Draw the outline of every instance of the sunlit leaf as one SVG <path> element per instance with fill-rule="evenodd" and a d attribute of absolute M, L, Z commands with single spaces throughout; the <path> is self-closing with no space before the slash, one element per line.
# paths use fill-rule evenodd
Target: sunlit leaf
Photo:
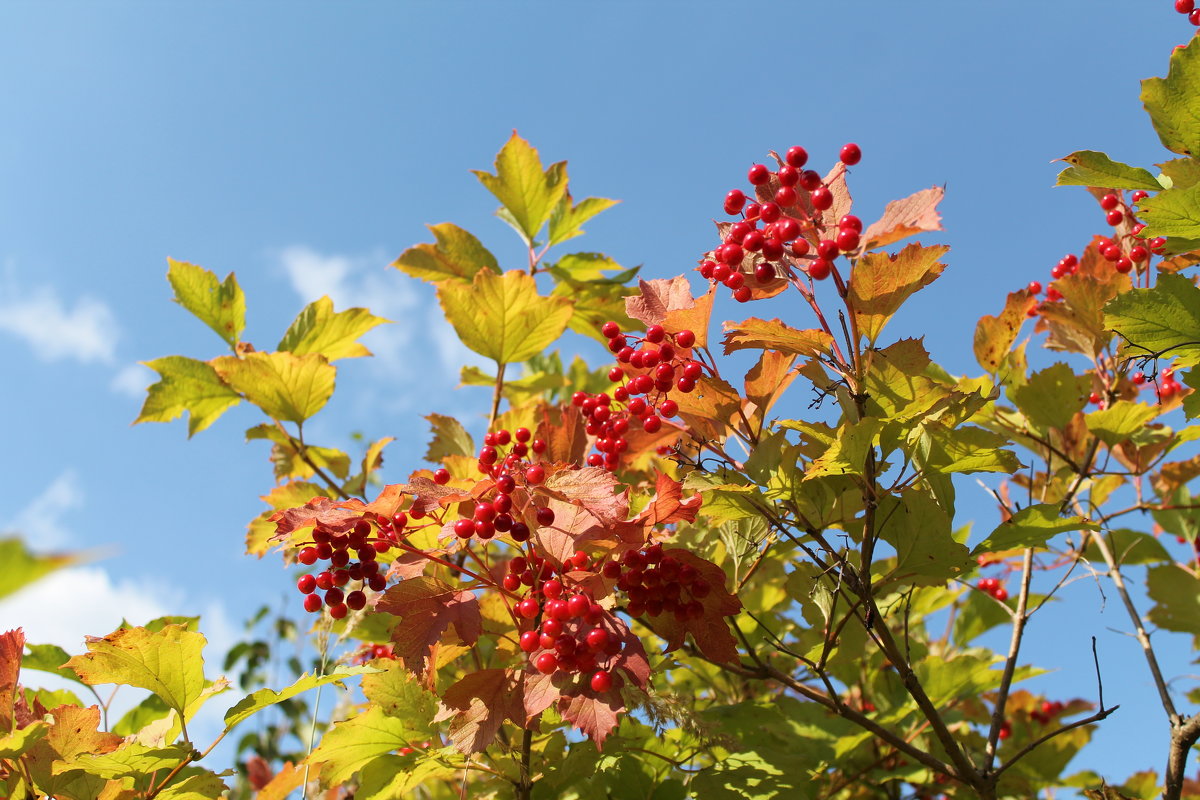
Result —
<path fill-rule="evenodd" d="M 1059 174 L 1056 185 L 1062 186 L 1069 185 L 1112 188 L 1117 189 L 1139 189 L 1154 192 L 1159 191 L 1162 187 L 1152 173 L 1144 169 L 1114 161 L 1102 152 L 1084 150 L 1067 155 L 1061 160 L 1071 165 Z"/>
<path fill-rule="evenodd" d="M 277 692 L 266 688 L 255 691 L 230 708 L 224 716 L 226 729 L 231 729 L 259 711 L 314 688 L 332 683 L 340 684 L 347 678 L 375 672 L 374 668 L 363 666 L 347 666 L 343 665 L 324 675 L 303 675 L 289 686 Z"/>
<path fill-rule="evenodd" d="M 1177 47 L 1171 54 L 1167 78 L 1149 78 L 1142 82 L 1141 99 L 1164 146 L 1171 151 L 1185 155 L 1200 156 L 1200 95 L 1194 88 L 1200 84 L 1200 47 L 1194 41 L 1185 46 Z"/>
<path fill-rule="evenodd" d="M 986 539 L 974 548 L 972 556 L 1027 547 L 1042 548 L 1053 537 L 1063 532 L 1086 530 L 1097 530 L 1099 526 L 1078 516 L 1061 516 L 1057 504 L 1036 504 L 1020 510 L 1009 519 L 999 524 Z"/>
<path fill-rule="evenodd" d="M 143 363 L 160 374 L 160 380 L 148 388 L 148 395 L 135 422 L 165 422 L 173 420 L 187 411 L 189 415 L 188 428 L 189 437 L 209 426 L 230 407 L 240 402 L 239 393 L 226 384 L 211 364 L 182 356 L 169 356 Z"/>
<path fill-rule="evenodd" d="M 428 226 L 435 237 L 435 243 L 419 244 L 403 252 L 391 265 L 413 277 L 433 283 L 448 279 L 456 279 L 469 283 L 477 272 L 484 270 L 499 273 L 500 269 L 496 258 L 470 232 L 449 223 Z"/>
<path fill-rule="evenodd" d="M 874 343 L 887 322 L 910 296 L 937 279 L 946 266 L 938 260 L 950 250 L 946 245 L 925 246 L 915 243 L 907 246 L 897 254 L 869 253 L 860 258 L 850 276 L 847 304 L 855 315 L 859 332 Z"/>
<path fill-rule="evenodd" d="M 357 340 L 365 333 L 388 320 L 373 315 L 365 308 L 353 308 L 334 313 L 333 302 L 327 297 L 322 297 L 305 307 L 288 328 L 278 346 L 278 350 L 287 351 L 299 356 L 315 353 L 323 354 L 330 362 L 343 358 L 368 356 L 372 353 Z"/>
<path fill-rule="evenodd" d="M 559 162 L 543 169 L 537 150 L 514 132 L 495 159 L 495 174 L 477 170 L 473 171 L 484 186 L 501 202 L 510 222 L 523 236 L 528 243 L 533 241 L 566 192 L 567 178 L 565 162 Z"/>
<path fill-rule="evenodd" d="M 199 266 L 168 258 L 168 279 L 175 293 L 174 300 L 184 307 L 216 332 L 232 347 L 236 346 L 244 327 L 245 305 L 244 295 L 233 272 L 229 273 L 223 282 L 219 282 L 214 273 Z"/>
<path fill-rule="evenodd" d="M 447 318 L 464 344 L 473 351 L 502 364 L 525 361 L 551 344 L 563 333 L 572 314 L 572 304 L 567 298 L 539 297 L 534 279 L 525 272 L 511 270 L 500 277 L 489 271 L 479 271 L 470 286 L 456 281 L 438 284 L 438 297 Z"/>
<path fill-rule="evenodd" d="M 336 370 L 324 356 L 315 353 L 299 356 L 285 352 L 250 352 L 241 357 L 225 356 L 212 360 L 213 367 L 227 383 L 270 416 L 276 419 L 300 423 L 317 413 L 328 401 L 333 392 Z"/>
<path fill-rule="evenodd" d="M 1151 355 L 1174 359 L 1177 366 L 1186 367 L 1200 365 L 1200 289 L 1190 280 L 1179 275 L 1161 274 L 1155 286 L 1147 289 L 1134 289 L 1117 296 L 1105 306 L 1105 325 L 1125 338 L 1134 356 Z"/>

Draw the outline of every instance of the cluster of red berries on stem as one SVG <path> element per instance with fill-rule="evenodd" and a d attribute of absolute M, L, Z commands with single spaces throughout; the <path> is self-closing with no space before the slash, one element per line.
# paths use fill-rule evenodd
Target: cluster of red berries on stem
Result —
<path fill-rule="evenodd" d="M 1195 0 L 1175 0 L 1174 5 L 1176 11 L 1187 16 L 1190 23 L 1200 27 L 1200 9 L 1196 8 Z"/>
<path fill-rule="evenodd" d="M 477 499 L 470 519 L 462 518 L 455 521 L 453 528 L 455 535 L 461 539 L 477 538 L 489 541 L 497 532 L 505 533 L 516 542 L 524 542 L 530 538 L 530 527 L 519 512 L 514 514 L 513 494 L 519 486 L 527 490 L 542 483 L 547 476 L 543 464 L 527 461 L 525 457 L 531 454 L 539 455 L 546 450 L 546 443 L 540 439 L 534 439 L 528 429 L 522 427 L 513 432 L 503 429 L 486 434 L 478 456 L 478 470 L 495 480 L 494 490 Z M 554 520 L 554 510 L 543 506 L 531 506 L 538 526 L 549 526 Z"/>
<path fill-rule="evenodd" d="M 998 601 L 1005 602 L 1009 597 L 1007 590 L 1000 579 L 989 577 L 980 579 L 976 585 L 979 590 L 988 594 Z"/>
<path fill-rule="evenodd" d="M 312 542 L 302 545 L 296 559 L 305 566 L 311 566 L 320 561 L 328 561 L 331 568 L 315 574 L 302 574 L 297 581 L 297 588 L 304 596 L 304 610 L 315 613 L 326 607 L 334 619 L 344 618 L 350 610 L 361 610 L 366 604 L 365 588 L 381 592 L 387 584 L 376 556 L 386 553 L 407 534 L 409 515 L 400 511 L 390 519 L 377 516 L 361 518 L 348 533 L 337 533 L 318 525 L 312 531 Z M 354 581 L 361 587 L 347 592 L 344 588 Z M 423 516 L 417 510 L 415 517 Z"/>
<path fill-rule="evenodd" d="M 507 591 L 515 593 L 528 586 L 528 593 L 512 607 L 512 612 L 518 623 L 533 625 L 520 633 L 518 642 L 521 650 L 528 655 L 531 663 L 541 674 L 564 673 L 591 673 L 588 684 L 594 692 L 604 692 L 618 685 L 619 678 L 614 669 L 614 661 L 622 652 L 624 645 L 603 608 L 581 586 L 569 591 L 565 576 L 556 577 L 555 564 L 535 554 L 516 557 L 509 561 L 502 583 Z M 576 552 L 563 567 L 564 572 L 589 569 L 590 560 L 584 552 Z"/>
<path fill-rule="evenodd" d="M 352 658 L 351 663 L 355 665 L 362 665 L 372 660 L 379 659 L 396 660 L 396 656 L 393 649 L 390 645 L 380 644 L 372 644 L 368 643 L 361 646 Z"/>
<path fill-rule="evenodd" d="M 668 396 L 675 391 L 685 394 L 693 392 L 704 369 L 700 362 L 693 360 L 690 352 L 696 341 L 694 333 L 688 329 L 669 334 L 661 325 L 651 325 L 641 338 L 622 332 L 617 323 L 609 321 L 602 326 L 602 332 L 609 340 L 608 345 L 619 363 L 608 372 L 609 381 L 619 384 L 611 393 L 590 394 L 580 391 L 572 395 L 572 404 L 580 408 L 586 420 L 585 431 L 595 438 L 595 452 L 588 455 L 587 465 L 615 470 L 622 454 L 630 447 L 626 434 L 634 424 L 652 435 L 660 430 L 665 420 L 677 416 L 679 404 Z"/>
<path fill-rule="evenodd" d="M 1063 711 L 1065 706 L 1062 702 L 1057 700 L 1053 701 L 1046 700 L 1041 703 L 1040 708 L 1030 713 L 1030 718 L 1037 723 L 1044 725 L 1049 723 L 1052 719 Z"/>
<path fill-rule="evenodd" d="M 792 146 L 774 172 L 763 164 L 754 164 L 746 176 L 755 189 L 755 202 L 750 202 L 744 191 L 734 188 L 725 195 L 724 211 L 731 216 L 741 216 L 741 221 L 722 225 L 722 242 L 700 266 L 699 271 L 704 278 L 729 288 L 738 302 L 748 302 L 752 296 L 752 288 L 746 283 L 751 275 L 758 284 L 770 284 L 778 279 L 791 277 L 790 266 L 800 266 L 813 280 L 821 280 L 833 273 L 833 262 L 839 255 L 857 252 L 861 241 L 862 223 L 857 217 L 846 215 L 840 220 L 836 234 L 826 236 L 823 213 L 834 205 L 834 193 L 816 171 L 806 168 L 809 153 L 801 146 Z M 840 163 L 845 166 L 857 165 L 862 155 L 859 145 L 851 143 L 840 148 Z"/>
<path fill-rule="evenodd" d="M 603 577 L 616 583 L 616 587 L 628 596 L 627 611 L 632 618 L 647 615 L 652 617 L 671 612 L 680 622 L 701 617 L 705 614 L 702 600 L 710 594 L 711 586 L 693 567 L 665 553 L 661 544 L 651 544 L 639 550 L 632 550 L 604 563 L 600 570 Z"/>

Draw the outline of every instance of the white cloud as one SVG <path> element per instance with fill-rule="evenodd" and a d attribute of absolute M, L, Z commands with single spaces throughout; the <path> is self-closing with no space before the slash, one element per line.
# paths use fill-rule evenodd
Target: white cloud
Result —
<path fill-rule="evenodd" d="M 60 474 L 38 495 L 31 500 L 13 517 L 5 522 L 4 528 L 18 533 L 38 550 L 61 548 L 69 544 L 72 537 L 64 525 L 67 518 L 83 504 L 84 494 L 76 473 L 69 469 Z"/>
<path fill-rule="evenodd" d="M 18 292 L 12 286 L 0 287 L 0 329 L 25 340 L 39 359 L 46 361 L 73 359 L 85 363 L 97 362 L 112 363 L 119 331 L 115 316 L 108 306 L 99 300 L 87 297 L 78 298 L 72 307 L 67 307 L 52 287 L 41 287 L 31 292 Z"/>
<path fill-rule="evenodd" d="M 157 375 L 153 370 L 139 363 L 133 363 L 121 368 L 110 381 L 109 388 L 116 393 L 136 399 L 141 399 L 145 397 L 146 389 L 157 380 Z"/>

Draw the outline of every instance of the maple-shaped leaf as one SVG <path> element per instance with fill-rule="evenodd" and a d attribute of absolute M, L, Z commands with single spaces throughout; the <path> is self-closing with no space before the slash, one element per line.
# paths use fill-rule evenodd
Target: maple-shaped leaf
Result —
<path fill-rule="evenodd" d="M 373 315 L 366 308 L 352 308 L 335 313 L 332 300 L 325 295 L 304 308 L 288 328 L 278 346 L 279 350 L 301 355 L 312 353 L 321 353 L 330 361 L 346 358 L 370 356 L 370 351 L 357 340 L 374 327 L 390 321 Z"/>
<path fill-rule="evenodd" d="M 473 500 L 473 494 L 460 488 L 438 485 L 431 478 L 425 476 L 431 474 L 426 471 L 425 475 L 414 474 L 406 484 L 395 485 L 396 491 L 413 495 L 412 507 L 428 513 L 451 504 Z"/>
<path fill-rule="evenodd" d="M 704 656 L 720 663 L 732 663 L 738 660 L 737 644 L 725 618 L 739 612 L 742 607 L 741 602 L 726 589 L 726 575 L 721 567 L 684 549 L 672 548 L 664 551 L 664 556 L 671 556 L 682 564 L 692 567 L 709 587 L 709 593 L 698 600 L 703 606 L 703 615 L 680 620 L 675 613 L 665 611 L 649 620 L 656 634 L 667 640 L 664 652 L 671 652 L 681 647 L 689 633 Z"/>
<path fill-rule="evenodd" d="M 688 279 L 682 275 L 669 279 L 639 280 L 639 294 L 625 298 L 626 312 L 629 317 L 640 321 L 649 326 L 663 324 L 669 312 L 693 307 L 696 302 L 693 297 Z M 699 337 L 700 331 L 694 331 Z"/>
<path fill-rule="evenodd" d="M 72 658 L 66 665 L 73 669 L 87 685 L 115 683 L 146 689 L 159 697 L 182 717 L 188 720 L 195 709 L 195 702 L 201 698 L 205 691 L 202 651 L 207 641 L 202 634 L 188 630 L 184 624 L 167 624 L 157 630 L 136 627 L 122 628 L 104 637 L 88 637 L 86 644 L 89 652 Z"/>
<path fill-rule="evenodd" d="M 9 732 L 13 727 L 13 711 L 25 642 L 25 636 L 21 628 L 0 634 L 0 732 Z"/>
<path fill-rule="evenodd" d="M 423 720 L 419 729 L 402 717 L 389 716 L 380 707 L 370 707 L 365 711 L 335 724 L 322 738 L 320 745 L 308 757 L 308 763 L 321 765 L 322 780 L 329 785 L 343 784 L 372 759 L 420 741 L 419 737 L 425 735 Z"/>
<path fill-rule="evenodd" d="M 355 501 L 358 506 L 321 496 L 314 497 L 301 506 L 290 508 L 275 512 L 269 519 L 276 524 L 276 533 L 273 539 L 278 540 L 284 539 L 294 531 L 317 525 L 334 533 L 343 533 L 351 530 L 362 515 L 362 501 Z"/>
<path fill-rule="evenodd" d="M 950 249 L 943 245 L 926 247 L 914 242 L 895 255 L 884 253 L 870 253 L 859 259 L 850 277 L 848 303 L 854 314 L 859 331 L 874 343 L 888 321 L 911 295 L 928 285 L 938 278 L 946 266 L 938 260 Z"/>
<path fill-rule="evenodd" d="M 1048 332 L 1045 348 L 1080 353 L 1093 357 L 1101 352 L 1112 338 L 1105 316 L 1105 305 L 1109 300 L 1126 291 L 1132 285 L 1131 276 L 1117 272 L 1099 252 L 1098 243 L 1102 237 L 1096 236 L 1083 252 L 1078 265 L 1072 273 L 1054 281 L 1050 285 L 1063 296 L 1061 301 L 1041 303 L 1038 307 L 1039 314 L 1036 332 Z"/>
<path fill-rule="evenodd" d="M 974 337 L 974 352 L 978 363 L 989 372 L 995 372 L 1003 363 L 1018 335 L 1020 329 L 1027 317 L 1027 311 L 1035 302 L 1034 296 L 1026 288 L 1008 294 L 1004 308 L 998 316 L 984 315 L 977 325 Z"/>
<path fill-rule="evenodd" d="M 659 471 L 656 478 L 656 492 L 647 505 L 634 520 L 644 523 L 647 527 L 684 522 L 694 522 L 702 504 L 702 497 L 697 491 L 684 499 L 682 483 Z"/>
<path fill-rule="evenodd" d="M 520 683 L 520 673 L 501 669 L 487 669 L 470 673 L 445 691 L 441 697 L 442 708 L 434 719 L 435 723 L 450 719 L 449 739 L 452 745 L 465 754 L 481 752 L 493 741 L 506 718 L 521 727 L 525 727 L 524 695 Z"/>
<path fill-rule="evenodd" d="M 33 745 L 21 762 L 40 789 L 51 797 L 60 796 L 72 797 L 77 795 L 68 789 L 80 776 L 80 772 L 69 768 L 64 770 L 61 762 L 71 762 L 81 756 L 108 753 L 117 749 L 123 742 L 122 737 L 99 730 L 101 715 L 99 706 L 83 707 L 64 704 L 50 711 L 54 721 L 45 738 Z M 96 779 L 100 785 L 103 780 Z"/>
<path fill-rule="evenodd" d="M 568 184 L 566 162 L 556 162 L 543 170 L 538 151 L 514 131 L 512 136 L 497 155 L 494 164 L 497 173 L 492 174 L 479 170 L 472 170 L 483 185 L 504 205 L 497 214 L 514 228 L 526 242 L 531 244 L 546 221 L 550 218 L 566 191 Z"/>
<path fill-rule="evenodd" d="M 273 418 L 300 423 L 311 417 L 322 409 L 334 392 L 336 369 L 323 354 L 313 353 L 301 356 L 281 351 L 277 352 L 249 352 L 240 356 L 221 356 L 208 362 L 223 381 Z"/>
<path fill-rule="evenodd" d="M 434 283 L 447 279 L 457 279 L 469 283 L 479 270 L 488 270 L 498 274 L 500 270 L 497 260 L 473 234 L 451 223 L 426 225 L 434 235 L 436 242 L 419 244 L 404 251 L 391 265 L 415 278 Z"/>
<path fill-rule="evenodd" d="M 614 689 L 607 692 L 570 695 L 560 699 L 557 708 L 560 715 L 588 737 L 600 750 L 608 735 L 617 727 L 620 718 L 626 711 L 625 703 L 620 693 Z"/>
<path fill-rule="evenodd" d="M 694 391 L 676 396 L 680 418 L 693 433 L 710 440 L 723 440 L 727 435 L 730 426 L 743 427 L 741 413 L 742 400 L 737 391 L 726 381 L 706 374 L 701 376 Z"/>
<path fill-rule="evenodd" d="M 304 481 L 293 481 L 275 487 L 266 495 L 259 498 L 272 507 L 247 524 L 246 552 L 262 558 L 278 540 L 276 524 L 270 520 L 276 513 L 302 505 L 314 497 L 326 494 L 328 490 L 316 484 Z M 286 540 L 290 533 L 280 538 Z"/>
<path fill-rule="evenodd" d="M 234 273 L 229 273 L 223 282 L 218 282 L 216 274 L 202 267 L 168 258 L 168 279 L 174 291 L 174 300 L 215 331 L 232 347 L 237 344 L 245 323 L 245 304 L 244 293 L 238 284 Z"/>
<path fill-rule="evenodd" d="M 862 236 L 863 248 L 867 250 L 883 247 L 918 233 L 943 230 L 937 207 L 945 195 L 944 187 L 931 187 L 899 200 L 889 202 L 881 218 L 867 227 Z"/>
<path fill-rule="evenodd" d="M 449 627 L 453 625 L 462 643 L 469 646 L 474 644 L 482 632 L 482 620 L 478 601 L 473 592 L 457 589 L 434 577 L 419 576 L 392 586 L 377 601 L 376 610 L 392 614 L 400 618 L 392 633 L 396 653 L 414 672 L 423 672 L 432 646 L 438 642 Z"/>
<path fill-rule="evenodd" d="M 820 356 L 826 353 L 833 341 L 829 334 L 821 330 L 792 328 L 778 319 L 766 320 L 751 318 L 741 322 L 725 322 L 724 351 L 726 355 L 742 349 L 762 349 L 803 356 Z"/>
<path fill-rule="evenodd" d="M 189 415 L 188 430 L 189 437 L 209 426 L 229 408 L 241 402 L 241 395 L 227 384 L 210 364 L 182 356 L 169 356 L 142 363 L 159 373 L 160 380 L 147 388 L 147 396 L 134 424 L 145 422 L 170 422 L 187 411 Z"/>

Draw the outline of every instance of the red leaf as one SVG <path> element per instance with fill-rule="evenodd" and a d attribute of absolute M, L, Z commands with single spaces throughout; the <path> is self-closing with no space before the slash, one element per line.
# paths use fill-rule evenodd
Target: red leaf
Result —
<path fill-rule="evenodd" d="M 14 701 L 25 642 L 25 638 L 22 628 L 0 634 L 0 731 L 9 732 L 12 728 Z"/>
<path fill-rule="evenodd" d="M 650 618 L 654 631 L 667 642 L 664 652 L 671 652 L 681 647 L 687 634 L 691 635 L 697 646 L 706 657 L 721 663 L 732 663 L 738 660 L 737 644 L 724 617 L 738 613 L 742 607 L 738 598 L 725 590 L 726 576 L 722 568 L 684 549 L 675 548 L 664 551 L 664 556 L 671 556 L 682 564 L 691 566 L 708 585 L 710 590 L 709 594 L 700 600 L 705 612 L 699 617 L 689 617 L 681 622 L 673 612 L 666 612 Z"/>
<path fill-rule="evenodd" d="M 542 409 L 542 419 L 537 428 L 537 436 L 546 442 L 547 447 L 541 459 L 549 462 L 582 463 L 590 447 L 581 409 L 573 405 L 567 405 L 561 409 L 558 420 L 553 417 L 553 409 L 546 407 Z"/>
<path fill-rule="evenodd" d="M 523 727 L 525 722 L 523 692 L 517 675 L 509 670 L 489 669 L 468 674 L 444 692 L 441 700 L 442 708 L 433 721 L 451 720 L 449 735 L 452 745 L 465 754 L 481 752 L 493 741 L 504 720 L 508 719 Z"/>
<path fill-rule="evenodd" d="M 434 577 L 419 576 L 392 586 L 377 601 L 375 609 L 401 617 L 391 634 L 396 654 L 402 658 L 409 669 L 415 672 L 423 672 L 431 647 L 439 641 L 446 630 L 453 624 L 461 641 L 468 646 L 474 644 L 482 632 L 482 621 L 478 601 L 473 592 L 459 590 Z"/>
<path fill-rule="evenodd" d="M 396 488 L 405 493 L 413 495 L 412 505 L 427 513 L 454 503 L 469 501 L 475 498 L 472 494 L 455 487 L 438 485 L 429 478 L 418 476 L 412 478 L 408 484 L 399 484 Z"/>
<path fill-rule="evenodd" d="M 558 705 L 559 714 L 592 740 L 599 750 L 602 746 L 604 741 L 620 721 L 618 715 L 626 710 L 623 698 L 618 690 L 612 689 L 607 692 L 601 693 L 590 692 L 583 694 L 562 697 Z"/>
<path fill-rule="evenodd" d="M 605 530 L 607 526 L 585 507 L 551 497 L 545 505 L 555 513 L 555 520 L 550 526 L 538 526 L 532 535 L 539 554 L 550 557 L 559 567 L 579 549 L 579 545 L 591 533 Z"/>
<path fill-rule="evenodd" d="M 271 539 L 276 540 L 285 540 L 294 531 L 319 524 L 333 533 L 342 533 L 350 530 L 361 517 L 364 504 L 357 499 L 341 502 L 322 496 L 313 498 L 302 506 L 278 511 L 268 519 L 276 524 L 276 533 Z"/>
<path fill-rule="evenodd" d="M 702 502 L 701 494 L 695 493 L 684 501 L 682 494 L 682 484 L 672 479 L 669 475 L 658 472 L 656 484 L 656 493 L 648 505 L 635 519 L 649 526 L 675 523 L 681 521 L 691 522 L 695 521 Z"/>
<path fill-rule="evenodd" d="M 577 469 L 564 469 L 547 476 L 542 488 L 546 494 L 580 504 L 590 513 L 604 524 L 610 524 L 625 520 L 628 511 L 629 501 L 628 491 L 616 492 L 617 480 L 611 472 L 599 467 L 585 467 Z"/>
<path fill-rule="evenodd" d="M 545 710 L 555 703 L 561 698 L 562 690 L 568 684 L 573 682 L 567 672 L 557 671 L 550 674 L 545 674 L 534 670 L 527 672 L 523 687 L 523 704 L 527 725 Z"/>
<path fill-rule="evenodd" d="M 663 323 L 668 313 L 675 310 L 689 308 L 695 304 L 687 277 L 679 276 L 669 279 L 639 280 L 640 295 L 625 297 L 626 313 L 629 317 L 639 320 L 649 326 Z"/>

